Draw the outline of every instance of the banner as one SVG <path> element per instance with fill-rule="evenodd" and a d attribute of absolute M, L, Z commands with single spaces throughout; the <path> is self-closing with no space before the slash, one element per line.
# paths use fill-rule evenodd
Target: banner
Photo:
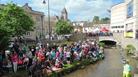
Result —
<path fill-rule="evenodd" d="M 126 38 L 133 38 L 133 32 L 125 32 L 125 34 L 124 34 Z"/>

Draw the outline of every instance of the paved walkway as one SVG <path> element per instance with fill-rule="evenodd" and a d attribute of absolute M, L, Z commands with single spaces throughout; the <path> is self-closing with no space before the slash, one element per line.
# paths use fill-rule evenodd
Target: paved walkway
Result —
<path fill-rule="evenodd" d="M 85 68 L 86 69 L 79 70 L 64 77 L 122 77 L 122 75 L 123 65 L 122 65 L 120 53 L 117 49 L 113 48 L 114 49 L 106 49 L 105 52 L 106 57 L 103 61 L 96 63 L 98 64 L 91 65 Z"/>

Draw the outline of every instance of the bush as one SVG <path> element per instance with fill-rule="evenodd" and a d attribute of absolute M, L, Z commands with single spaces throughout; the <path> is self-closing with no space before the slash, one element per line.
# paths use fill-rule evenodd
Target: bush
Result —
<path fill-rule="evenodd" d="M 127 45 L 125 49 L 128 56 L 128 54 L 133 54 L 134 53 L 136 49 L 133 45 L 129 44 L 130 45 Z"/>
<path fill-rule="evenodd" d="M 99 42 L 99 46 L 101 47 L 105 47 L 105 43 L 101 42 Z"/>

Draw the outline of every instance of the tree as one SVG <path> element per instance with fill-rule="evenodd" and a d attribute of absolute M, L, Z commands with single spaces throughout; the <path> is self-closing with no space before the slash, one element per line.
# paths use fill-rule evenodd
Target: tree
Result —
<path fill-rule="evenodd" d="M 94 16 L 93 19 L 93 24 L 99 24 L 100 21 L 99 16 Z"/>
<path fill-rule="evenodd" d="M 110 23 L 110 18 L 106 17 L 105 18 L 101 18 L 100 23 L 102 24 L 106 24 Z"/>
<path fill-rule="evenodd" d="M 11 3 L 10 3 L 6 5 L 0 9 L 0 46 L 1 46 L 5 47 L 7 44 L 7 43 L 10 39 L 11 38 L 13 37 L 11 36 L 18 37 L 19 37 L 25 34 L 27 33 L 25 32 L 32 31 L 33 29 L 33 27 L 34 23 L 30 16 L 20 7 L 15 4 Z M 0 47 L 0 51 L 2 49 L 4 49 Z"/>
<path fill-rule="evenodd" d="M 73 26 L 71 26 L 68 22 L 63 20 L 59 20 L 56 24 L 56 30 L 55 30 L 58 35 L 66 34 L 70 34 L 73 30 Z"/>

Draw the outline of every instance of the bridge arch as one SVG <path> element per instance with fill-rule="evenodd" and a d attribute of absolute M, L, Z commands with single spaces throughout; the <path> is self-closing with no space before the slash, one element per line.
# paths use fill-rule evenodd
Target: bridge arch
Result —
<path fill-rule="evenodd" d="M 116 46 L 117 45 L 117 41 L 112 37 L 101 37 L 100 39 L 99 37 L 99 42 L 101 42 L 105 44 L 107 46 Z"/>

